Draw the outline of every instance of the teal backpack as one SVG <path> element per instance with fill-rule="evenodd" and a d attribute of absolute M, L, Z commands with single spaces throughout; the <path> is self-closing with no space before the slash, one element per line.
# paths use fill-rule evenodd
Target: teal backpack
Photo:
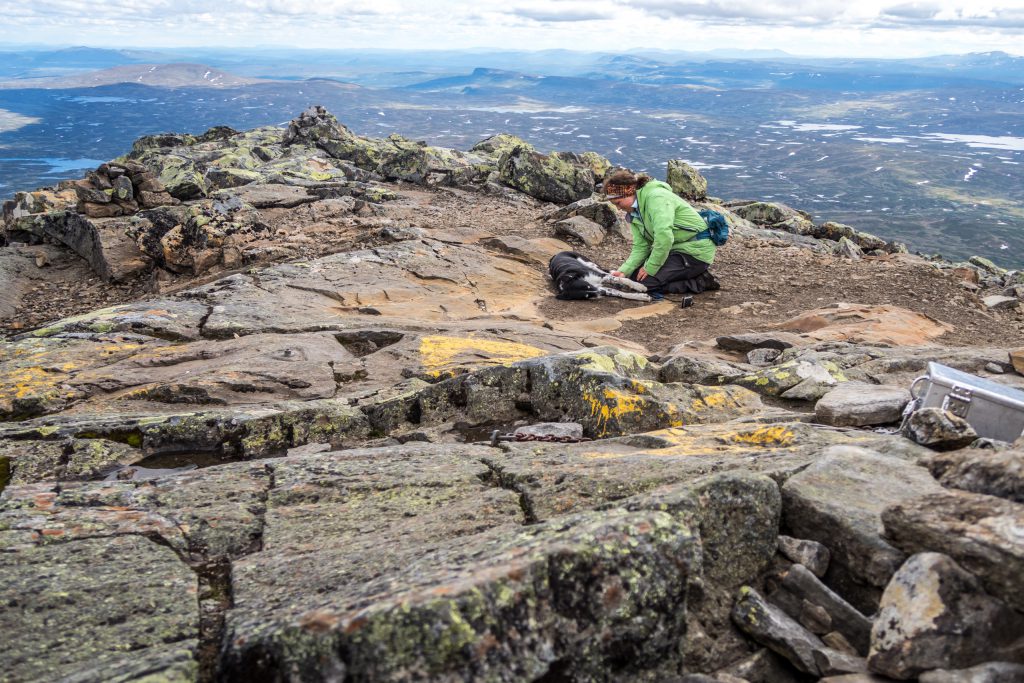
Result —
<path fill-rule="evenodd" d="M 727 243 L 729 235 L 729 226 L 727 221 L 721 213 L 710 209 L 704 209 L 699 211 L 700 215 L 708 225 L 706 229 L 695 235 L 692 239 L 696 240 L 701 239 L 709 239 L 717 246 L 721 246 Z"/>

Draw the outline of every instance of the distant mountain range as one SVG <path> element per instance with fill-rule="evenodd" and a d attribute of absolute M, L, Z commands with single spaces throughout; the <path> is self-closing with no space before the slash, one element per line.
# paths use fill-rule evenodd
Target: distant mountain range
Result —
<path fill-rule="evenodd" d="M 775 53 L 762 58 L 641 51 L 609 53 L 494 51 L 101 50 L 85 48 L 0 54 L 0 196 L 57 182 L 126 152 L 138 136 L 171 131 L 197 133 L 220 123 L 240 129 L 283 124 L 314 103 L 324 105 L 359 134 L 379 136 L 395 132 L 442 146 L 466 149 L 482 138 L 504 131 L 519 135 L 543 150 L 595 150 L 616 164 L 662 176 L 668 159 L 684 159 L 701 169 L 717 197 L 769 199 L 809 211 L 821 220 L 837 220 L 921 250 L 950 256 L 981 254 L 1005 264 L 1024 264 L 1024 59 L 999 52 L 908 60 L 810 59 Z"/>
<path fill-rule="evenodd" d="M 153 86 L 166 87 L 234 87 L 260 82 L 260 79 L 239 76 L 202 64 L 129 64 L 71 75 L 11 80 L 0 83 L 0 87 L 13 88 L 24 88 L 28 87 L 52 89 L 62 89 L 85 88 L 124 83 L 136 83 Z"/>

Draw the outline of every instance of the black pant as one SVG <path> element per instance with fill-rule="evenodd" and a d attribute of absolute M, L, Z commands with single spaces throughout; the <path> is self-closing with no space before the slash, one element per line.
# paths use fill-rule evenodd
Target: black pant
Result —
<path fill-rule="evenodd" d="M 683 253 L 672 251 L 656 275 L 649 275 L 641 282 L 647 286 L 649 292 L 686 293 L 698 293 L 711 289 L 719 289 L 719 283 L 709 271 L 710 264 Z M 637 280 L 637 271 L 630 275 L 630 279 Z"/>

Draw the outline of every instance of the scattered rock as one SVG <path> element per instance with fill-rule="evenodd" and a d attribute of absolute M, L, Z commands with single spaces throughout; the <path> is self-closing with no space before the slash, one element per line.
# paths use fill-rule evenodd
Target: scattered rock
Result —
<path fill-rule="evenodd" d="M 982 302 L 985 307 L 991 310 L 1011 310 L 1019 307 L 1020 301 L 1016 296 L 991 295 L 982 298 Z"/>
<path fill-rule="evenodd" d="M 798 614 L 790 614 L 795 618 L 813 608 L 821 611 L 823 618 L 816 619 L 822 625 L 821 634 L 836 631 L 860 654 L 866 654 L 868 650 L 871 621 L 855 608 L 826 586 L 803 565 L 794 564 L 781 575 L 780 588 L 796 598 L 801 607 Z M 785 598 L 780 603 L 784 609 Z M 775 601 L 774 593 L 771 597 Z"/>
<path fill-rule="evenodd" d="M 903 434 L 916 443 L 938 450 L 951 450 L 965 447 L 971 444 L 979 436 L 966 420 L 939 408 L 923 408 L 913 412 L 902 427 Z"/>
<path fill-rule="evenodd" d="M 935 552 L 947 555 L 963 568 L 978 578 L 988 593 L 1024 612 L 1024 546 L 1019 535 L 1019 529 L 1024 528 L 1024 506 L 1001 498 L 957 491 L 944 491 L 898 501 L 882 513 L 886 536 L 895 546 L 908 553 Z"/>
<path fill-rule="evenodd" d="M 1024 661 L 1024 616 L 982 591 L 975 578 L 946 556 L 938 553 L 920 553 L 909 558 L 895 575 L 883 594 L 878 615 L 871 633 L 871 650 L 868 660 L 872 671 L 903 679 L 914 677 L 927 670 L 939 668 L 959 669 L 987 661 Z"/>
<path fill-rule="evenodd" d="M 759 643 L 770 648 L 787 659 L 799 670 L 812 675 L 819 675 L 819 669 L 814 657 L 814 651 L 826 649 L 822 642 L 779 608 L 769 603 L 754 589 L 745 585 L 739 592 L 732 613 L 732 618 L 738 627 Z"/>
<path fill-rule="evenodd" d="M 827 547 L 819 542 L 802 539 L 797 539 L 781 534 L 778 538 L 778 550 L 786 557 L 793 562 L 802 565 L 817 577 L 822 577 L 827 570 L 830 556 Z"/>
<path fill-rule="evenodd" d="M 831 586 L 863 613 L 873 613 L 881 592 L 905 558 L 905 554 L 882 538 L 880 521 L 882 513 L 889 505 L 942 489 L 926 470 L 903 460 L 860 448 L 837 446 L 825 450 L 816 462 L 788 479 L 783 487 L 783 528 L 792 535 L 817 541 L 829 548 L 831 559 L 826 579 Z"/>
<path fill-rule="evenodd" d="M 858 382 L 845 382 L 828 392 L 815 406 L 815 415 L 818 422 L 835 426 L 859 426 L 885 424 L 896 422 L 900 420 L 904 408 L 911 400 L 910 392 L 905 388 L 865 384 Z"/>
<path fill-rule="evenodd" d="M 820 676 L 833 676 L 851 673 L 868 673 L 868 662 L 863 658 L 828 648 L 815 650 L 813 654 Z"/>

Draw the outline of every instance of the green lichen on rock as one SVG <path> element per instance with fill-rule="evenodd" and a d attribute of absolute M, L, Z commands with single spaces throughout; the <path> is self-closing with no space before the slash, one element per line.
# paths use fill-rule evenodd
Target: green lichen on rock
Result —
<path fill-rule="evenodd" d="M 595 174 L 580 157 L 574 154 L 557 152 L 545 155 L 523 146 L 515 146 L 502 153 L 497 166 L 501 182 L 543 201 L 568 204 L 590 196 L 595 190 Z"/>
<path fill-rule="evenodd" d="M 691 165 L 681 160 L 670 159 L 667 166 L 667 181 L 674 192 L 687 199 L 694 200 L 704 200 L 707 196 L 707 180 Z"/>
<path fill-rule="evenodd" d="M 196 604 L 196 576 L 172 550 L 137 535 L 111 538 L 97 538 L 17 548 L 0 554 L 0 572 L 5 578 L 1 596 L 7 608 L 0 612 L 0 629 L 5 635 L 5 674 L 19 680 L 51 680 L 93 669 L 103 671 L 102 680 L 111 680 L 145 656 L 165 650 L 170 645 L 190 653 L 197 645 L 199 616 Z"/>

